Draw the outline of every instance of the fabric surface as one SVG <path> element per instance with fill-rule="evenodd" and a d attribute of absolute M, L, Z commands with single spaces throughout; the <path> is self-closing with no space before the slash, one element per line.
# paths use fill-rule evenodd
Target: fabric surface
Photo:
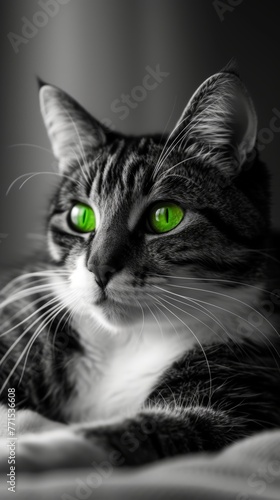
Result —
<path fill-rule="evenodd" d="M 101 499 L 124 500 L 128 499 L 139 500 L 157 499 L 162 500 L 178 499 L 205 500 L 211 499 L 216 500 L 280 500 L 280 431 L 270 431 L 243 440 L 229 447 L 217 455 L 199 455 L 182 457 L 168 460 L 141 468 L 122 471 L 112 470 L 104 465 L 83 469 L 77 469 L 69 471 L 58 471 L 42 474 L 17 474 L 16 481 L 16 494 L 7 490 L 6 476 L 1 475 L 0 492 L 0 500 L 6 500 L 15 497 L 21 500 L 70 500 Z"/>

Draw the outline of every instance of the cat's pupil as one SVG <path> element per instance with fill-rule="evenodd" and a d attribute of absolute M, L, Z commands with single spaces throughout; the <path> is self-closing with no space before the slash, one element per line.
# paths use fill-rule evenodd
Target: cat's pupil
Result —
<path fill-rule="evenodd" d="M 169 202 L 165 202 L 167 203 L 162 204 L 158 207 L 156 206 L 151 210 L 149 218 L 150 227 L 154 232 L 158 233 L 162 233 L 167 232 L 173 229 L 182 221 L 184 214 L 182 209 L 179 205 Z"/>
<path fill-rule="evenodd" d="M 82 203 L 76 203 L 72 208 L 70 213 L 70 217 L 69 224 L 72 229 L 84 232 L 90 232 L 94 230 L 96 225 L 95 216 L 94 212 L 91 207 L 86 205 Z"/>

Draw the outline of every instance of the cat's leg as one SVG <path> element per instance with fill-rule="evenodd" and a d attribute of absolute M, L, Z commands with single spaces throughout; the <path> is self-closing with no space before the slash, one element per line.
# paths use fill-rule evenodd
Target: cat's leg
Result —
<path fill-rule="evenodd" d="M 231 442 L 246 435 L 246 429 L 240 419 L 234 419 L 226 412 L 214 410 L 209 407 L 179 408 L 175 410 L 163 409 L 151 409 L 143 411 L 134 417 L 115 424 L 98 426 L 93 428 L 88 425 L 74 431 L 83 436 L 88 440 L 100 446 L 106 451 L 108 460 L 112 451 L 118 451 L 121 457 L 121 466 L 140 465 L 171 456 L 202 451 L 218 451 Z"/>
<path fill-rule="evenodd" d="M 130 465 L 139 465 L 177 455 L 201 451 L 215 451 L 219 450 L 229 443 L 247 434 L 239 419 L 231 419 L 227 413 L 209 408 L 201 408 L 197 407 L 172 410 L 166 410 L 150 409 L 139 413 L 136 417 L 117 422 L 100 425 L 93 425 L 89 424 L 70 426 L 66 429 L 47 432 L 35 435 L 26 435 L 18 442 L 17 451 L 17 460 L 21 470 L 45 470 L 55 468 L 89 466 L 93 462 L 107 461 L 111 466 Z M 0 454 L 0 469 L 4 468 L 3 460 Z"/>

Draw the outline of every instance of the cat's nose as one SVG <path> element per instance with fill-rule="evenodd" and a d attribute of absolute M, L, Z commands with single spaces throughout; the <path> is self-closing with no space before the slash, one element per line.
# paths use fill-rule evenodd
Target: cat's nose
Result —
<path fill-rule="evenodd" d="M 90 271 L 94 273 L 96 283 L 103 289 L 105 288 L 109 281 L 116 272 L 117 270 L 115 267 L 107 265 L 98 265 L 98 266 L 92 263 L 90 267 Z"/>

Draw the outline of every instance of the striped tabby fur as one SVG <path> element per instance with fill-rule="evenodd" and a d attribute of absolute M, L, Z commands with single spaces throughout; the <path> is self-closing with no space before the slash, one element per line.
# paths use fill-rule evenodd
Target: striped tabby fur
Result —
<path fill-rule="evenodd" d="M 228 66 L 202 84 L 190 101 L 177 125 L 169 136 L 128 137 L 105 129 L 69 96 L 53 86 L 42 84 L 40 98 L 42 114 L 59 167 L 61 179 L 51 202 L 47 222 L 46 249 L 2 290 L 0 352 L 1 362 L 1 401 L 7 403 L 7 387 L 16 387 L 18 414 L 27 409 L 66 426 L 66 441 L 76 437 L 61 462 L 46 463 L 43 451 L 46 446 L 63 446 L 57 438 L 37 439 L 36 467 L 68 466 L 66 455 L 72 454 L 75 465 L 80 463 L 75 454 L 76 440 L 95 457 L 95 445 L 107 459 L 111 451 L 119 451 L 119 464 L 139 464 L 182 453 L 220 449 L 228 443 L 262 429 L 278 427 L 280 423 L 277 314 L 268 319 L 259 311 L 264 300 L 276 301 L 269 289 L 265 251 L 269 235 L 269 185 L 266 167 L 255 153 L 257 126 L 256 114 L 251 100 L 235 69 Z M 155 234 L 148 230 L 145 222 L 147 211 L 156 201 L 174 201 L 184 209 L 184 220 L 169 233 Z M 80 234 L 69 227 L 69 213 L 74 202 L 90 204 L 96 213 L 96 231 Z M 96 277 L 102 272 L 106 276 L 107 286 L 101 286 Z M 24 463 L 26 448 L 18 446 L 19 459 Z M 252 313 L 260 320 L 253 324 Z"/>

